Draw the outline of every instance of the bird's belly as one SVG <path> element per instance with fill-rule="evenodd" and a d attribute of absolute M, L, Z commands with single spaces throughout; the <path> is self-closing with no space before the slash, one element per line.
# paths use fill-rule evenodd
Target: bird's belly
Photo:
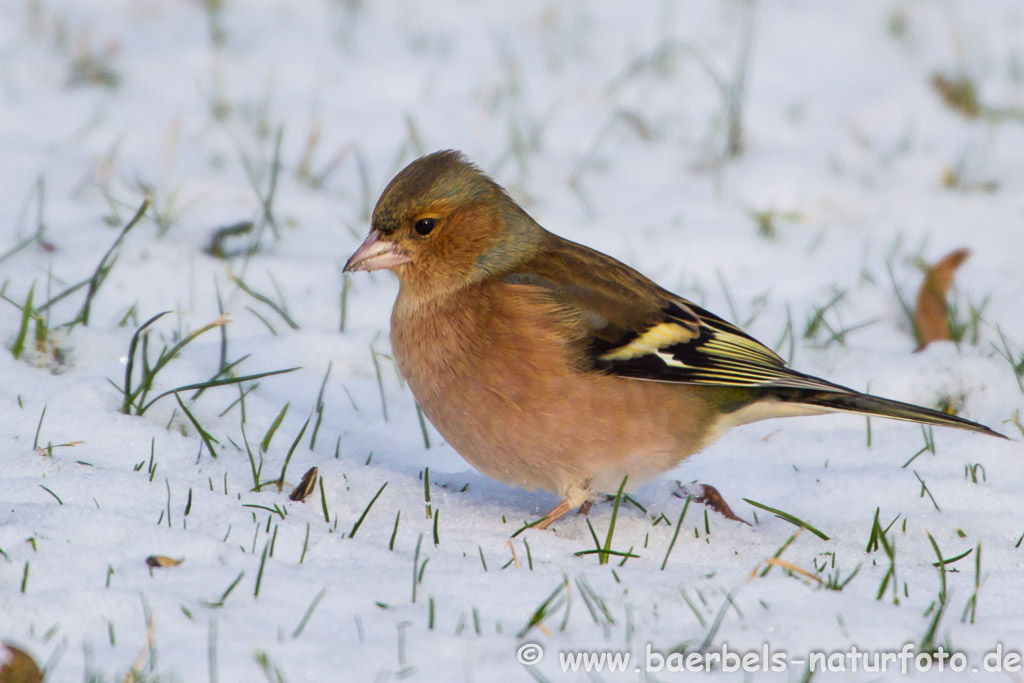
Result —
<path fill-rule="evenodd" d="M 638 485 L 669 469 L 707 443 L 711 423 L 713 393 L 711 389 L 625 379 L 583 369 L 570 341 L 573 331 L 562 328 L 556 311 L 522 295 L 487 298 L 472 308 L 456 296 L 427 306 L 410 306 L 400 295 L 392 316 L 392 350 L 422 410 L 442 436 L 466 461 L 483 473 L 504 483 L 550 491 L 563 496 L 576 491 L 615 492 L 626 475 L 631 485 Z"/>
<path fill-rule="evenodd" d="M 499 372 L 478 372 L 460 362 L 432 374 L 428 384 L 421 373 L 404 371 L 411 387 L 427 417 L 446 441 L 475 469 L 503 483 L 553 492 L 563 496 L 576 489 L 614 493 L 627 475 L 630 489 L 654 478 L 702 446 L 705 441 L 674 387 L 610 377 L 588 372 L 553 373 L 542 378 L 522 367 L 508 367 Z"/>

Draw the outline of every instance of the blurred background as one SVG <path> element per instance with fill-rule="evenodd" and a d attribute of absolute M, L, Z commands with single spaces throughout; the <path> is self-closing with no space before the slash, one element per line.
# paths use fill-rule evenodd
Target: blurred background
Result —
<path fill-rule="evenodd" d="M 15 243 L 45 223 L 54 272 L 64 277 L 92 244 L 105 249 L 105 226 L 122 226 L 147 193 L 159 267 L 181 274 L 181 260 L 209 244 L 218 229 L 251 221 L 254 232 L 224 242 L 228 255 L 258 250 L 274 258 L 311 260 L 317 287 L 339 287 L 334 268 L 363 234 L 376 197 L 393 174 L 417 155 L 442 148 L 460 148 L 502 183 L 548 228 L 641 264 L 669 287 L 722 294 L 717 274 L 738 268 L 735 287 L 769 287 L 782 298 L 807 295 L 807 281 L 795 277 L 780 244 L 813 244 L 824 273 L 847 280 L 894 253 L 932 259 L 960 244 L 963 230 L 996 244 L 1019 237 L 1022 121 L 1021 10 L 1015 1 L 987 3 L 983 12 L 962 3 L 866 2 L 853 7 L 733 0 L 686 3 L 663 1 L 638 7 L 539 2 L 485 6 L 472 3 L 270 2 L 61 2 L 4 0 L 2 33 L 4 169 L 2 219 Z M 978 249 L 971 266 L 992 272 L 991 282 L 1005 282 L 994 250 Z M 858 249 L 829 249 L 833 232 L 857 230 Z M 140 290 L 140 307 L 161 305 Z"/>
<path fill-rule="evenodd" d="M 551 505 L 545 494 L 512 491 L 476 475 L 420 418 L 388 355 L 387 328 L 396 283 L 387 272 L 348 278 L 340 267 L 364 236 L 375 201 L 388 180 L 410 160 L 437 149 L 460 149 L 503 185 L 547 229 L 610 254 L 748 330 L 800 369 L 860 389 L 954 410 L 1018 436 L 1024 370 L 1024 5 L 1017 0 L 963 1 L 660 0 L 648 3 L 313 0 L 0 0 L 0 340 L 0 418 L 11 463 L 0 483 L 0 518 L 0 635 L 24 644 L 62 680 L 123 678 L 142 646 L 147 675 L 183 680 L 279 680 L 335 680 L 339 670 L 367 679 L 501 680 L 508 665 L 524 680 L 560 680 L 552 668 L 518 669 L 515 636 L 563 576 L 581 576 L 606 597 L 615 620 L 592 619 L 545 635 L 565 646 L 703 640 L 724 598 L 793 531 L 704 526 L 671 577 L 659 569 L 677 514 L 668 479 L 645 490 L 649 511 L 620 521 L 622 544 L 653 549 L 614 575 L 572 555 L 591 543 L 584 526 L 530 540 L 538 571 L 495 579 L 494 569 L 531 551 L 508 542 L 509 526 Z M 897 468 L 922 445 L 916 428 L 868 426 L 860 418 L 836 419 L 752 426 L 688 461 L 676 478 L 709 481 L 735 502 L 748 495 L 830 527 L 835 545 L 795 547 L 793 561 L 816 569 L 823 553 L 864 571 L 845 593 L 814 592 L 780 572 L 746 590 L 722 633 L 754 648 L 772 632 L 779 646 L 922 643 L 936 582 L 926 523 L 944 550 L 985 544 L 996 594 L 1024 590 L 1014 545 L 1021 532 L 1007 516 L 1022 475 L 995 446 L 958 440 L 919 473 Z M 950 280 L 948 341 L 916 354 L 915 301 L 927 269 L 958 248 L 971 252 Z M 146 382 L 134 339 L 151 339 L 150 358 L 187 340 L 153 383 L 149 398 L 176 386 L 296 367 L 301 370 L 260 380 L 249 399 L 241 384 L 143 406 L 124 381 Z M 905 609 L 874 598 L 887 564 L 862 549 L 874 510 L 920 522 L 903 528 Z M 991 603 L 977 630 L 946 621 L 955 642 L 977 651 L 1024 628 L 1009 606 Z M 261 493 L 257 464 L 292 486 L 310 465 L 324 476 L 312 503 L 275 514 L 283 495 Z M 437 526 L 420 509 L 425 468 L 441 487 L 443 544 L 428 543 Z M 416 533 L 433 560 L 419 603 L 407 595 L 409 563 L 422 562 Z M 139 555 L 157 551 L 190 560 L 154 579 Z M 241 571 L 235 610 L 205 611 Z M 702 590 L 698 609 L 680 602 L 677 579 Z M 164 659 L 143 646 L 147 613 Z M 254 597 L 264 564 L 276 590 Z M 310 631 L 287 639 L 310 604 Z M 965 568 L 956 616 L 973 589 Z M 267 552 L 279 526 L 286 552 Z M 591 514 L 607 526 L 608 508 Z"/>

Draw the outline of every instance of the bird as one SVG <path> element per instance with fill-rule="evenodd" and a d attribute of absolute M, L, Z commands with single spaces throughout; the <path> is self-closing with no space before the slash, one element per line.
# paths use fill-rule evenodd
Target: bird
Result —
<path fill-rule="evenodd" d="M 613 257 L 547 232 L 498 184 L 457 150 L 442 150 L 415 159 L 389 182 L 372 211 L 369 234 L 344 265 L 345 272 L 387 269 L 397 275 L 398 289 L 390 320 L 392 353 L 420 408 L 447 443 L 478 471 L 502 483 L 556 494 L 561 501 L 533 525 L 544 529 L 575 507 L 587 510 L 596 497 L 641 485 L 670 470 L 733 427 L 769 418 L 839 412 L 854 413 L 962 429 L 1007 438 L 989 428 L 956 415 L 863 393 L 789 368 L 781 357 L 735 325 L 664 288 Z"/>

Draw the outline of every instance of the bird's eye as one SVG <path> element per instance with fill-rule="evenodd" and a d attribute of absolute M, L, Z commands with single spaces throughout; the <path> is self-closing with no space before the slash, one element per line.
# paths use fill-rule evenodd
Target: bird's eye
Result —
<path fill-rule="evenodd" d="M 414 226 L 415 231 L 421 236 L 425 236 L 431 233 L 434 229 L 436 225 L 436 220 L 433 218 L 422 218 L 417 220 Z"/>

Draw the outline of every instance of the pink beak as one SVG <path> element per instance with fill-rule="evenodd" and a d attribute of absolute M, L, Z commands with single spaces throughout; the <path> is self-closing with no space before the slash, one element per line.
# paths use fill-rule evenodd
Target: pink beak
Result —
<path fill-rule="evenodd" d="M 362 271 L 370 271 L 382 269 L 389 269 L 402 264 L 411 262 L 411 258 L 393 242 L 382 240 L 380 232 L 376 230 L 372 230 L 364 241 L 347 261 L 344 267 L 343 272 Z"/>

